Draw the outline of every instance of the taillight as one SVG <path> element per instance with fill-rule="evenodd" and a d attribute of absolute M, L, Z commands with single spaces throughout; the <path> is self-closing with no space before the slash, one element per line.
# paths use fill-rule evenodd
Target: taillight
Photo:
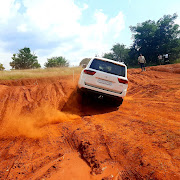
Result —
<path fill-rule="evenodd" d="M 118 78 L 119 83 L 128 84 L 128 80 L 125 80 Z"/>
<path fill-rule="evenodd" d="M 86 70 L 85 68 L 84 73 L 89 75 L 93 75 L 97 72 L 90 70 Z"/>

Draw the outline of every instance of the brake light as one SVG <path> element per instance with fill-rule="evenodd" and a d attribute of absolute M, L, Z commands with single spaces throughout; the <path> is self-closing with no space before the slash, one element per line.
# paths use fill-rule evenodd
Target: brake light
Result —
<path fill-rule="evenodd" d="M 128 80 L 125 80 L 118 78 L 119 83 L 128 84 Z"/>
<path fill-rule="evenodd" d="M 89 75 L 93 75 L 97 72 L 90 70 L 86 70 L 85 68 L 84 73 Z"/>

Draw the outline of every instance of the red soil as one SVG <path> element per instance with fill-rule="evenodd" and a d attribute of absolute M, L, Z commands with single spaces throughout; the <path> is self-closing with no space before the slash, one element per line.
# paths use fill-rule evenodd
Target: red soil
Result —
<path fill-rule="evenodd" d="M 74 83 L 72 76 L 50 78 L 32 79 L 26 79 L 14 81 L 0 81 L 0 179 L 38 179 L 89 180 L 103 180 L 148 179 L 159 179 L 176 180 L 180 179 L 180 88 L 180 64 L 148 67 L 146 72 L 140 72 L 140 69 L 132 69 L 128 70 L 128 74 L 129 84 L 128 93 L 122 105 L 117 109 L 106 104 L 95 102 L 91 100 L 87 103 L 83 105 L 81 97 L 76 93 L 76 88 L 79 75 L 75 78 Z"/>

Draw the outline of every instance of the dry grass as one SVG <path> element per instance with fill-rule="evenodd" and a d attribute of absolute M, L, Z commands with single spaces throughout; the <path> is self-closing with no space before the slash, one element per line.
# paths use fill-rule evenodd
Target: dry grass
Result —
<path fill-rule="evenodd" d="M 56 68 L 38 69 L 20 70 L 2 71 L 0 71 L 0 80 L 13 80 L 17 79 L 32 78 L 49 77 L 59 76 L 70 75 L 76 74 L 81 72 L 82 68 L 83 67 L 59 67 L 61 68 Z"/>

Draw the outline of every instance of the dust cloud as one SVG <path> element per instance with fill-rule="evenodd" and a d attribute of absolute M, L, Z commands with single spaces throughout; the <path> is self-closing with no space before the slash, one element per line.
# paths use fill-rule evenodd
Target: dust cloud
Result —
<path fill-rule="evenodd" d="M 80 118 L 78 115 L 71 114 L 59 111 L 59 110 L 47 106 L 47 107 L 42 108 L 42 107 L 37 109 L 33 112 L 31 114 L 25 115 L 16 115 L 12 117 L 6 117 L 1 125 L 1 127 L 0 138 L 5 137 L 9 137 L 24 136 L 30 138 L 40 138 L 46 135 L 46 130 L 45 126 L 52 124 L 54 124 L 66 122 L 72 122 Z"/>

